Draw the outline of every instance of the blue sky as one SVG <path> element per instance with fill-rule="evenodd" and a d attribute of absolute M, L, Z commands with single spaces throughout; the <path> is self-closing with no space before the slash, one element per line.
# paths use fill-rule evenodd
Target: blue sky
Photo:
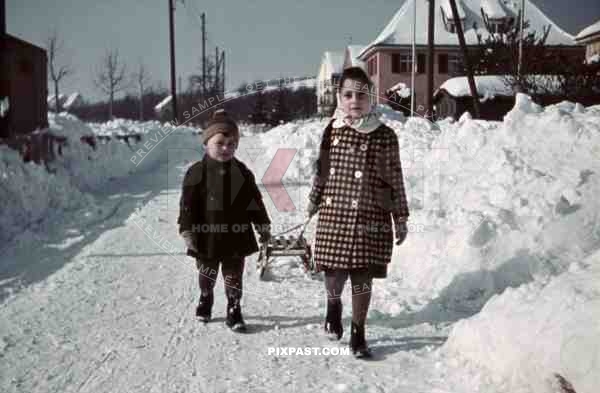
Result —
<path fill-rule="evenodd" d="M 200 12 L 206 12 L 208 38 L 207 53 L 214 55 L 215 45 L 226 50 L 227 89 L 234 89 L 243 82 L 282 76 L 316 75 L 321 55 L 326 50 L 340 50 L 351 41 L 355 44 L 365 44 L 373 40 L 402 4 L 403 0 L 327 0 L 257 0 L 253 1 L 223 0 L 215 1 L 185 0 L 185 4 L 178 0 L 176 14 L 176 43 L 177 73 L 185 78 L 189 74 L 201 71 L 201 41 Z M 6 0 L 8 33 L 42 46 L 51 31 L 56 28 L 65 45 L 64 59 L 70 62 L 76 71 L 75 75 L 65 80 L 62 90 L 66 92 L 79 91 L 94 101 L 102 97 L 92 83 L 93 70 L 107 48 L 117 48 L 131 72 L 141 60 L 150 71 L 153 84 L 169 85 L 168 0 Z M 537 0 L 533 2 L 563 29 L 573 34 L 600 19 L 600 0 Z"/>

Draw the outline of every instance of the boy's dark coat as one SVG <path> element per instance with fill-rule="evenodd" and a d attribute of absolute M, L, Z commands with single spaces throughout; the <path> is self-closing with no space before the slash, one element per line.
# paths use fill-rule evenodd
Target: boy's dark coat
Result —
<path fill-rule="evenodd" d="M 235 256 L 246 256 L 258 251 L 258 246 L 251 224 L 257 225 L 256 229 L 259 233 L 271 223 L 253 174 L 243 163 L 235 158 L 228 162 L 223 163 L 212 159 L 205 155 L 203 159 L 190 167 L 184 177 L 182 194 L 180 202 L 179 232 L 193 231 L 198 254 L 189 249 L 186 254 L 194 257 L 211 259 Z"/>

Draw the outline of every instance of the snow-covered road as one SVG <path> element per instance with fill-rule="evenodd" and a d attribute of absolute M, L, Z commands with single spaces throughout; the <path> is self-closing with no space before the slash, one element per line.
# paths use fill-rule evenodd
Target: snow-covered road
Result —
<path fill-rule="evenodd" d="M 144 174 L 133 175 L 127 181 L 113 182 L 98 199 L 98 212 L 75 211 L 66 216 L 45 222 L 47 236 L 24 236 L 3 253 L 3 261 L 13 261 L 18 264 L 3 264 L 3 276 L 13 276 L 2 285 L 16 287 L 18 281 L 24 288 L 1 304 L 0 355 L 3 365 L 0 372 L 0 389 L 4 392 L 207 392 L 244 391 L 255 392 L 292 391 L 304 392 L 323 391 L 424 392 L 443 391 L 442 384 L 426 374 L 433 363 L 432 351 L 444 342 L 448 329 L 424 324 L 413 325 L 409 322 L 398 328 L 390 321 L 375 319 L 368 327 L 368 337 L 377 361 L 367 362 L 356 360 L 350 355 L 275 355 L 268 352 L 281 348 L 347 348 L 348 334 L 338 344 L 324 340 L 321 329 L 324 311 L 324 289 L 322 281 L 304 276 L 296 260 L 283 258 L 276 260 L 265 281 L 259 281 L 255 268 L 255 255 L 247 259 L 243 310 L 250 332 L 242 335 L 231 332 L 223 325 L 225 309 L 222 280 L 217 285 L 214 321 L 205 326 L 195 320 L 194 309 L 198 296 L 196 268 L 192 259 L 184 255 L 176 224 L 179 189 L 168 187 L 167 177 L 181 179 L 185 161 L 180 165 L 164 165 Z M 276 228 L 290 227 L 302 219 L 302 213 L 278 213 L 272 204 L 268 207 Z M 348 286 L 345 295 L 345 326 L 350 322 Z M 309 191 L 301 187 L 289 193 L 298 197 Z"/>

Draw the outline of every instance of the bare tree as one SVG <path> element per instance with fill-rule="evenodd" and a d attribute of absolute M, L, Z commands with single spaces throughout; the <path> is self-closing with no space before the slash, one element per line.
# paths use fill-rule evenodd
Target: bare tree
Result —
<path fill-rule="evenodd" d="M 109 119 L 112 119 L 114 97 L 116 93 L 126 89 L 129 86 L 125 76 L 126 74 L 126 64 L 120 64 L 118 50 L 107 50 L 103 58 L 100 66 L 96 72 L 96 76 L 94 79 L 94 83 L 98 89 L 109 96 Z"/>
<path fill-rule="evenodd" d="M 48 65 L 50 76 L 54 85 L 54 90 L 55 112 L 59 113 L 60 109 L 59 90 L 59 83 L 63 78 L 73 74 L 74 72 L 70 65 L 59 65 L 57 58 L 59 54 L 64 50 L 63 42 L 59 40 L 57 31 L 56 30 L 50 34 L 50 35 L 46 41 L 46 46 L 48 53 Z"/>
<path fill-rule="evenodd" d="M 148 72 L 143 63 L 139 62 L 138 71 L 132 75 L 132 79 L 136 82 L 139 89 L 139 120 L 143 122 L 144 112 L 144 95 L 146 88 L 150 81 L 150 77 Z"/>

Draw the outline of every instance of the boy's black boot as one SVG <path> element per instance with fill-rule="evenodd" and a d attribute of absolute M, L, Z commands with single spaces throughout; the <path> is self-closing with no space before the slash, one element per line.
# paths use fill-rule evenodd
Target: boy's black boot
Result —
<path fill-rule="evenodd" d="M 365 338 L 365 332 L 364 325 L 358 325 L 352 321 L 351 329 L 350 348 L 352 352 L 356 358 L 368 358 L 372 357 L 370 350 L 367 345 Z"/>
<path fill-rule="evenodd" d="M 199 321 L 206 323 L 210 321 L 211 317 L 211 313 L 213 302 L 213 295 L 207 296 L 201 296 L 199 303 L 196 309 L 196 316 Z"/>
<path fill-rule="evenodd" d="M 342 314 L 342 302 L 327 302 L 327 308 L 326 319 L 324 329 L 327 336 L 330 340 L 340 340 L 343 335 Z"/>
<path fill-rule="evenodd" d="M 227 308 L 226 324 L 232 331 L 242 332 L 246 331 L 246 326 L 241 313 L 241 307 L 238 301 L 229 302 Z"/>

